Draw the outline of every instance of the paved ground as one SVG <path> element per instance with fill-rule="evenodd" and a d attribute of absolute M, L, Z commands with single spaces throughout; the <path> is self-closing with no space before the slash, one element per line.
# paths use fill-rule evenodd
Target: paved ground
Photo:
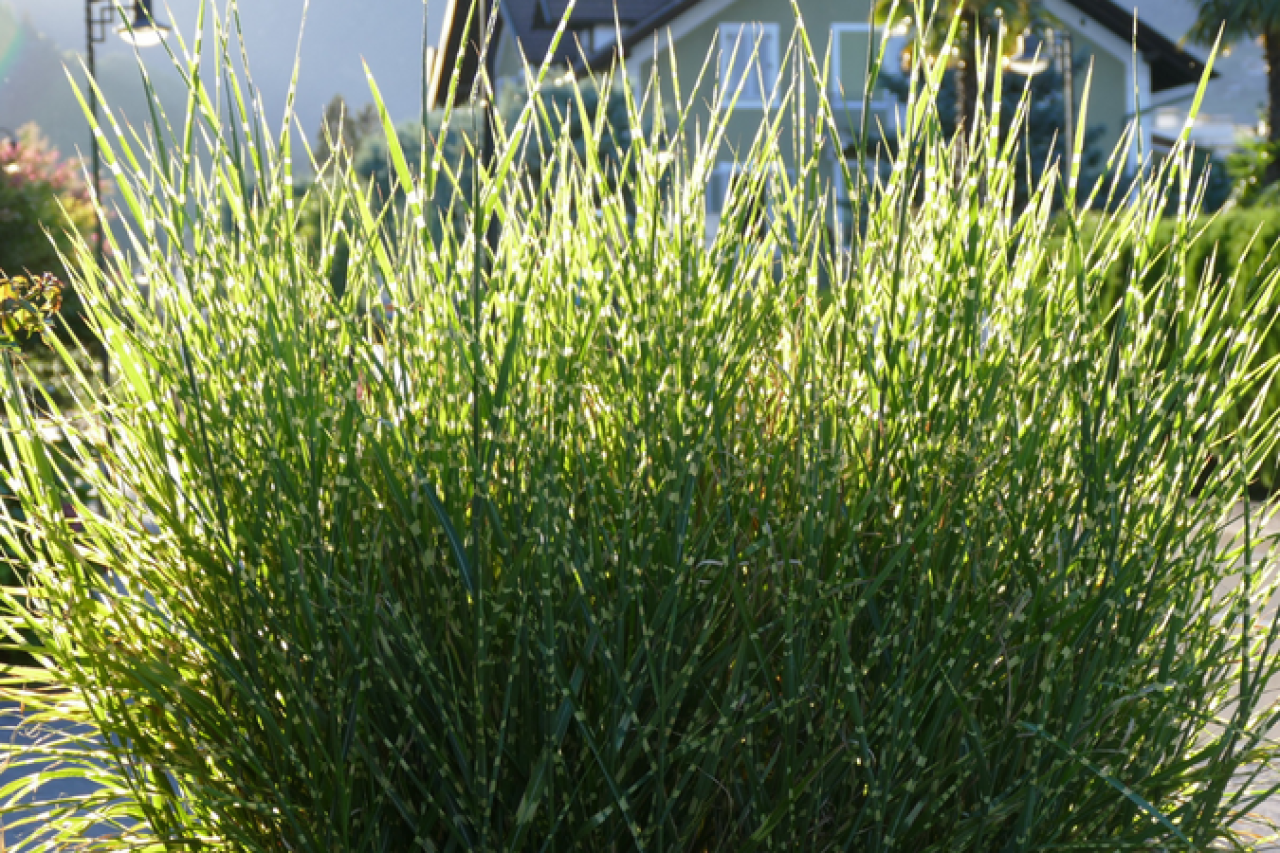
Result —
<path fill-rule="evenodd" d="M 1277 837 L 1277 830 L 1269 828 L 1268 823 L 1280 826 L 1280 795 L 1256 810 L 1256 814 L 1260 819 L 1252 829 L 1259 835 L 1268 839 L 1259 849 L 1260 853 L 1280 853 L 1280 837 Z M 1280 514 L 1276 514 L 1259 532 L 1264 537 L 1280 535 Z M 1280 783 L 1280 776 L 1273 771 L 1259 777 L 1257 783 L 1259 787 L 1267 787 Z M 1268 685 L 1267 696 L 1273 700 L 1280 695 L 1280 678 Z M 1273 612 L 1278 603 L 1275 599 L 1267 603 L 1267 612 Z M 1265 558 L 1265 548 L 1260 547 L 1254 552 L 1259 559 Z M 1272 737 L 1280 740 L 1280 727 L 1272 732 Z M 1232 534 L 1240 530 L 1241 523 L 1237 522 L 1231 529 Z M 1251 523 L 1256 524 L 1258 520 L 1256 516 Z"/>
<path fill-rule="evenodd" d="M 0 705 L 0 740 L 6 743 L 33 744 L 50 735 L 49 730 L 23 724 L 18 707 Z M 54 779 L 39 788 L 39 800 L 55 796 L 70 797 L 88 793 L 92 789 L 84 780 Z M 1267 828 L 1264 822 L 1269 821 L 1280 827 L 1280 795 L 1259 809 L 1256 814 L 1261 820 L 1253 827 L 1260 837 L 1271 837 L 1274 831 Z M 6 829 L 0 824 L 0 853 L 5 853 L 15 842 L 28 837 L 35 827 L 30 827 L 22 830 Z M 0 790 L 21 778 L 25 774 L 0 762 Z M 1259 848 L 1260 853 L 1280 853 L 1280 837 L 1275 837 Z M 1260 532 L 1264 535 L 1280 535 L 1280 513 Z M 1259 779 L 1259 784 L 1265 786 L 1280 782 L 1280 774 L 1272 773 Z M 1280 677 L 1270 686 L 1269 693 L 1273 696 L 1280 696 Z M 1272 735 L 1280 741 L 1280 726 Z M 1270 607 L 1280 606 L 1280 602 L 1274 601 L 1268 603 Z M 1265 556 L 1259 549 L 1258 558 Z"/>
<path fill-rule="evenodd" d="M 1280 825 L 1280 801 L 1274 799 L 1255 812 L 1260 819 L 1251 826 L 1245 827 L 1256 832 L 1260 836 L 1269 840 L 1258 848 L 1260 853 L 1280 853 L 1280 841 L 1276 837 L 1276 831 L 1271 825 Z M 1271 771 L 1259 777 L 1258 784 L 1269 787 L 1280 782 L 1280 776 Z"/>
<path fill-rule="evenodd" d="M 24 722 L 19 708 L 12 705 L 0 705 L 0 738 L 4 743 L 21 746 L 34 745 L 48 741 L 51 736 L 56 737 L 57 733 L 47 726 L 37 726 Z M 68 778 L 53 778 L 41 785 L 34 794 L 26 799 L 30 801 L 42 801 L 57 798 L 71 798 L 84 796 L 92 792 L 94 786 L 82 779 Z M 3 818 L 6 825 L 0 824 L 0 853 L 9 849 L 17 842 L 31 839 L 33 835 L 38 839 L 41 829 L 39 821 L 19 828 L 14 828 L 14 823 L 26 815 Z M 0 757 L 0 790 L 31 775 L 31 768 L 15 768 L 7 761 Z M 58 769 L 50 764 L 43 764 L 41 772 L 52 772 Z"/>

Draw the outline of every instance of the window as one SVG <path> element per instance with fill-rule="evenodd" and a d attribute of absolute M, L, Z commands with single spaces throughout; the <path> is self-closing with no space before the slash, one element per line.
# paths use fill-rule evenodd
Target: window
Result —
<path fill-rule="evenodd" d="M 779 28 L 776 23 L 728 23 L 720 25 L 718 32 L 721 105 L 733 103 L 742 107 L 763 107 L 775 94 L 779 72 Z"/>
<path fill-rule="evenodd" d="M 607 24 L 600 24 L 593 27 L 591 39 L 592 43 L 592 49 L 596 51 L 600 51 L 616 42 L 617 30 L 616 25 L 612 23 Z"/>
<path fill-rule="evenodd" d="M 780 170 L 767 173 L 749 170 L 741 164 L 722 162 L 717 164 L 709 177 L 706 197 L 709 239 L 718 230 L 722 217 L 732 210 L 744 217 L 741 235 L 749 239 L 762 239 L 773 217 L 775 195 L 784 189 L 781 183 L 783 175 Z M 788 177 L 792 177 L 791 170 L 787 170 Z"/>
<path fill-rule="evenodd" d="M 616 40 L 616 28 L 614 24 L 599 24 L 572 31 L 572 38 L 576 39 L 583 52 L 589 55 L 599 52 L 614 44 Z"/>
<path fill-rule="evenodd" d="M 871 106 L 881 108 L 890 106 L 897 100 L 884 84 L 884 76 L 902 74 L 902 54 L 911 41 L 907 36 L 889 35 L 881 28 L 873 29 L 869 24 L 834 24 L 831 29 L 831 45 L 832 71 L 830 81 L 830 95 L 834 104 L 858 109 L 863 105 L 866 92 L 869 61 L 873 62 L 878 58 L 882 39 L 888 38 L 876 90 L 872 98 Z"/>
<path fill-rule="evenodd" d="M 709 176 L 706 197 L 707 213 L 718 216 L 723 210 L 728 197 L 729 185 L 736 170 L 732 163 L 718 163 Z"/>

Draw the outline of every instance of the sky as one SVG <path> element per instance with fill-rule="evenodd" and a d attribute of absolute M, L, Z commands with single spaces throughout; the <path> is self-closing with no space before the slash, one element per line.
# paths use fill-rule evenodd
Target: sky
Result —
<path fill-rule="evenodd" d="M 436 42 L 446 0 L 310 0 L 301 47 L 301 71 L 297 107 L 299 123 L 314 138 L 324 106 L 336 94 L 342 94 L 355 109 L 371 100 L 361 61 L 367 60 L 395 120 L 415 119 L 421 102 L 421 66 L 424 14 L 429 44 Z M 62 69 L 65 64 L 76 69 L 84 41 L 84 0 L 0 0 L 0 131 L 13 130 L 30 120 L 39 123 L 55 144 L 69 154 L 87 149 L 87 126 Z M 270 116 L 282 115 L 303 16 L 304 0 L 238 0 L 250 66 Z M 1244 42 L 1219 60 L 1220 78 L 1213 83 L 1204 108 L 1202 143 L 1229 144 L 1238 130 L 1254 126 L 1266 102 L 1265 65 L 1258 45 Z M 111 33 L 98 50 L 98 77 L 111 102 L 128 121 L 143 123 L 148 115 L 132 48 Z M 1179 42 L 1195 18 L 1195 0 L 1121 0 L 1122 6 L 1135 6 L 1143 20 Z M 150 48 L 140 53 L 165 103 L 182 103 L 182 86 L 163 48 Z M 188 39 L 192 36 L 200 0 L 156 0 L 157 14 Z M 1177 133 L 1186 106 L 1174 104 L 1157 117 L 1161 132 Z M 1207 51 L 1188 44 L 1188 49 L 1203 57 Z"/>
<path fill-rule="evenodd" d="M 301 125 L 314 137 L 325 104 L 336 94 L 342 94 L 355 109 L 371 100 L 362 62 L 366 60 L 395 119 L 414 119 L 420 111 L 424 13 L 429 43 L 435 44 L 445 0 L 362 0 L 310 0 L 303 28 L 304 0 L 238 0 L 249 66 L 270 116 L 283 116 L 289 81 L 302 30 L 300 78 L 296 111 Z M 0 129 L 13 130 L 29 121 L 37 121 L 60 148 L 83 150 L 87 142 L 87 127 L 61 65 L 77 66 L 85 42 L 85 0 L 0 0 Z M 131 119 L 146 117 L 134 50 L 111 32 L 97 48 L 98 75 L 109 100 Z M 181 84 L 163 47 L 152 47 L 139 53 L 165 102 L 181 101 Z M 194 33 L 200 0 L 156 0 L 157 18 L 174 26 L 189 43 Z"/>
<path fill-rule="evenodd" d="M 1224 146 L 1233 142 L 1233 132 L 1255 127 L 1267 103 L 1266 64 L 1262 48 L 1255 42 L 1247 41 L 1232 46 L 1216 59 L 1215 68 L 1220 76 L 1211 83 L 1202 108 L 1199 132 L 1194 136 L 1200 144 Z M 1197 4 L 1192 0 L 1121 0 L 1120 5 L 1135 7 L 1142 20 L 1180 44 L 1196 19 Z M 1161 133 L 1177 132 L 1190 104 L 1185 101 L 1164 111 Z M 1197 45 L 1184 44 L 1184 48 L 1202 59 L 1208 58 L 1209 50 Z"/>

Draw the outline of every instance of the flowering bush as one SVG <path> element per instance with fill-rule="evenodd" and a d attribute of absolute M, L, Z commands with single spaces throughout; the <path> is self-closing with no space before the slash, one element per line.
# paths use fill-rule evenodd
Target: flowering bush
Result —
<path fill-rule="evenodd" d="M 32 124 L 20 130 L 18 140 L 0 140 L 0 270 L 11 275 L 52 273 L 65 281 L 66 271 L 59 254 L 69 251 L 72 243 L 69 229 L 93 239 L 93 211 L 87 184 L 79 177 L 77 160 L 61 157 Z"/>

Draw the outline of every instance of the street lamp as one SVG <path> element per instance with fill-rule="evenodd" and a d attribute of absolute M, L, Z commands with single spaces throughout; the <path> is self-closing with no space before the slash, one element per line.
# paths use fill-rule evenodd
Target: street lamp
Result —
<path fill-rule="evenodd" d="M 1017 74 L 1029 77 L 1042 73 L 1052 67 L 1052 59 L 1041 36 L 1031 31 L 1019 35 L 1015 43 L 1015 53 L 1006 59 L 1006 67 L 1011 71 Z"/>
<path fill-rule="evenodd" d="M 132 21 L 117 28 L 116 32 L 125 41 L 137 47 L 148 47 L 158 45 L 167 35 L 171 28 L 166 25 L 158 23 L 153 14 L 153 0 L 135 0 Z"/>
<path fill-rule="evenodd" d="M 98 102 L 96 86 L 95 45 L 106 41 L 108 28 L 120 20 L 123 10 L 114 0 L 85 0 L 86 42 L 86 67 L 90 82 L 88 89 L 90 112 L 96 126 L 98 114 Z M 158 44 L 167 34 L 170 28 L 157 22 L 153 14 L 153 0 L 134 0 L 132 20 L 120 23 L 115 30 L 122 39 L 136 47 L 145 47 Z M 96 128 L 91 130 L 90 142 L 92 187 L 95 200 L 95 252 L 98 269 L 103 268 L 104 248 L 104 228 L 96 206 L 100 183 L 100 152 Z M 109 382 L 110 374 L 109 357 L 103 340 L 103 386 Z"/>

